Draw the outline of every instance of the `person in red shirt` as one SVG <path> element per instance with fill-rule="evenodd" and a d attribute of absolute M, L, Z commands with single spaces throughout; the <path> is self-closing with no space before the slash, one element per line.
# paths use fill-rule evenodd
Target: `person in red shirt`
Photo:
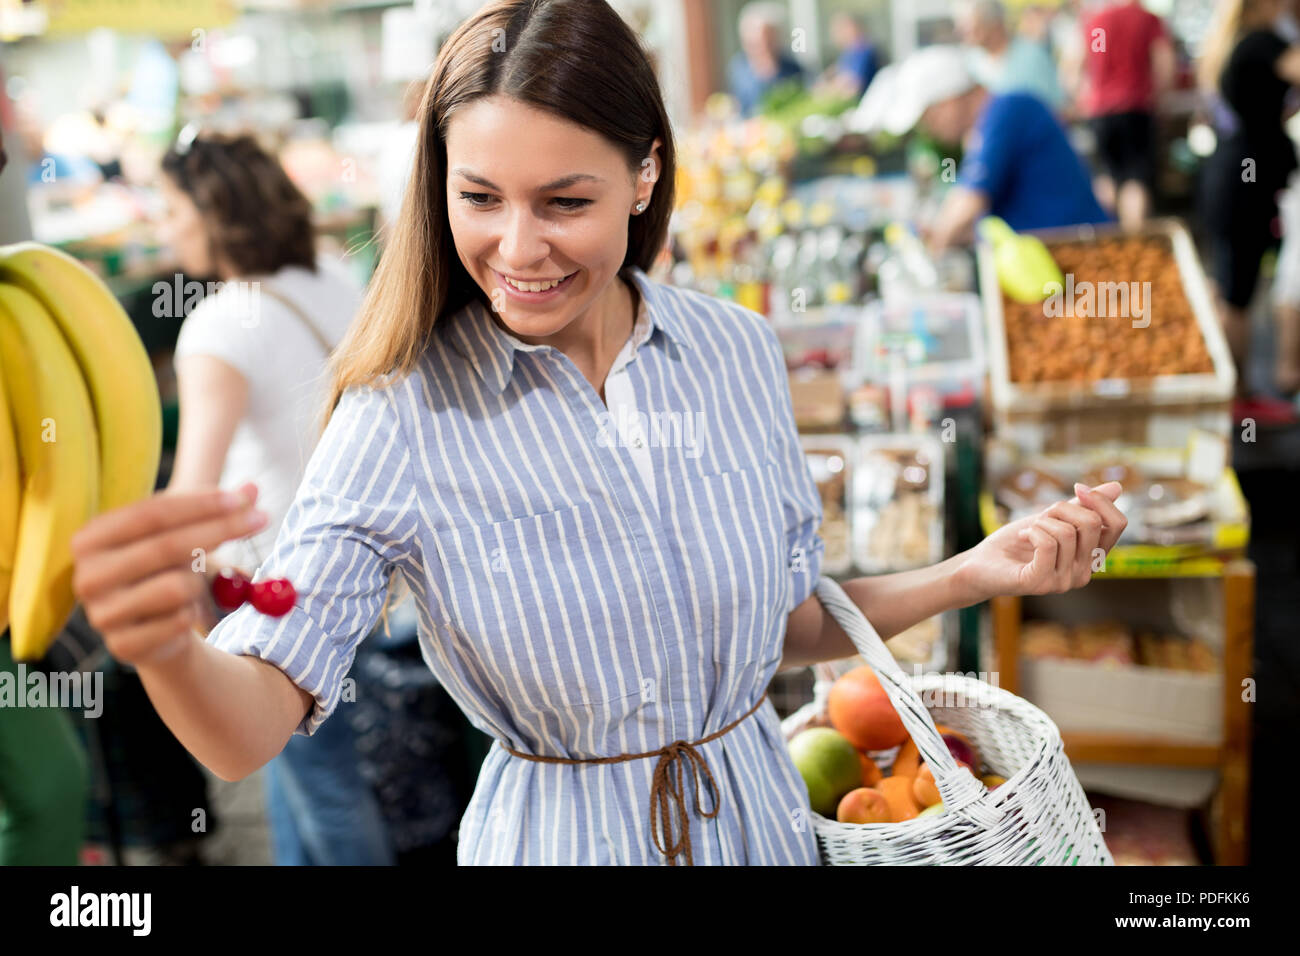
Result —
<path fill-rule="evenodd" d="M 1105 5 L 1083 19 L 1081 111 L 1091 120 L 1101 172 L 1094 185 L 1099 199 L 1127 230 L 1139 227 L 1150 211 L 1155 178 L 1154 109 L 1159 96 L 1172 85 L 1175 67 L 1174 47 L 1163 21 L 1143 8 L 1137 0 L 1123 0 Z"/>

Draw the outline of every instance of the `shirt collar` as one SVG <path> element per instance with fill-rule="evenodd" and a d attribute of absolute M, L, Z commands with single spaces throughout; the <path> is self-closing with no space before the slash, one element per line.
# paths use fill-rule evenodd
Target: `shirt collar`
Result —
<path fill-rule="evenodd" d="M 524 343 L 500 328 L 493 320 L 488 308 L 481 300 L 475 299 L 446 320 L 446 332 L 453 347 L 469 362 L 485 385 L 495 394 L 500 394 L 509 382 L 514 370 L 515 354 L 521 351 L 533 351 L 550 347 Z M 648 341 L 657 327 L 675 344 L 694 350 L 694 344 L 686 334 L 680 319 L 667 301 L 663 289 L 639 268 L 631 267 L 625 272 L 634 283 L 640 295 L 639 309 L 651 326 L 644 339 Z"/>

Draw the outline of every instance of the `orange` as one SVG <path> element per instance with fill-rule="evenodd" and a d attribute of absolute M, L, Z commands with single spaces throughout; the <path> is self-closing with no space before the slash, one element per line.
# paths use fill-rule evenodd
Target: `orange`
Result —
<path fill-rule="evenodd" d="M 891 822 L 892 818 L 890 807 L 885 797 L 878 790 L 867 787 L 863 787 L 851 791 L 842 798 L 838 805 L 836 818 L 839 822 L 862 824 Z"/>
<path fill-rule="evenodd" d="M 927 808 L 941 801 L 941 797 L 936 785 L 931 768 L 927 765 L 921 765 L 913 782 L 912 793 L 919 806 Z"/>
<path fill-rule="evenodd" d="M 862 787 L 873 787 L 882 779 L 882 774 L 878 766 L 870 757 L 863 753 L 859 752 L 859 757 L 862 773 Z"/>
<path fill-rule="evenodd" d="M 828 712 L 832 725 L 858 749 L 869 751 L 886 749 L 900 745 L 908 739 L 907 731 L 875 674 L 868 665 L 853 669 L 835 681 L 829 694 Z"/>
<path fill-rule="evenodd" d="M 915 777 L 920 765 L 920 758 L 919 751 L 915 743 L 909 738 L 900 748 L 895 758 L 892 770 L 893 775 Z"/>
<path fill-rule="evenodd" d="M 913 779 L 903 776 L 893 776 L 882 779 L 877 787 L 889 805 L 893 822 L 899 822 L 915 818 L 921 808 L 917 806 L 912 791 Z"/>

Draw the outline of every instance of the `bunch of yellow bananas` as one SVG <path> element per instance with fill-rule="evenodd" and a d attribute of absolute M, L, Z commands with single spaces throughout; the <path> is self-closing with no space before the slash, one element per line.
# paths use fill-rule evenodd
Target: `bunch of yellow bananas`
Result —
<path fill-rule="evenodd" d="M 153 492 L 161 449 L 161 407 L 151 362 L 132 323 L 106 286 L 72 257 L 36 243 L 0 246 L 0 630 L 10 627 L 13 656 L 20 661 L 42 658 L 73 609 L 71 537 L 95 514 L 131 503 Z"/>

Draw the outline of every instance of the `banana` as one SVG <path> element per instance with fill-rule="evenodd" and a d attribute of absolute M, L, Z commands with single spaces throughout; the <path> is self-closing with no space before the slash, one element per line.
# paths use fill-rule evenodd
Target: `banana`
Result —
<path fill-rule="evenodd" d="M 22 287 L 41 301 L 62 332 L 78 362 L 92 400 L 100 444 L 99 449 L 101 495 L 97 509 L 106 512 L 146 497 L 154 491 L 162 445 L 162 420 L 160 400 L 151 361 L 131 321 L 106 286 L 71 256 L 31 241 L 0 247 L 0 279 Z"/>
<path fill-rule="evenodd" d="M 98 438 L 90 396 L 70 347 L 42 304 L 22 289 L 0 281 L 0 359 L 23 476 L 14 565 L 8 604 L 13 656 L 17 660 L 35 660 L 42 657 L 67 620 L 76 600 L 72 588 L 73 561 L 70 544 L 73 534 L 94 515 L 100 498 Z"/>
<path fill-rule="evenodd" d="M 3 372 L 0 368 L 0 635 L 4 632 L 8 622 L 8 599 L 16 544 L 20 497 L 20 467 Z"/>

